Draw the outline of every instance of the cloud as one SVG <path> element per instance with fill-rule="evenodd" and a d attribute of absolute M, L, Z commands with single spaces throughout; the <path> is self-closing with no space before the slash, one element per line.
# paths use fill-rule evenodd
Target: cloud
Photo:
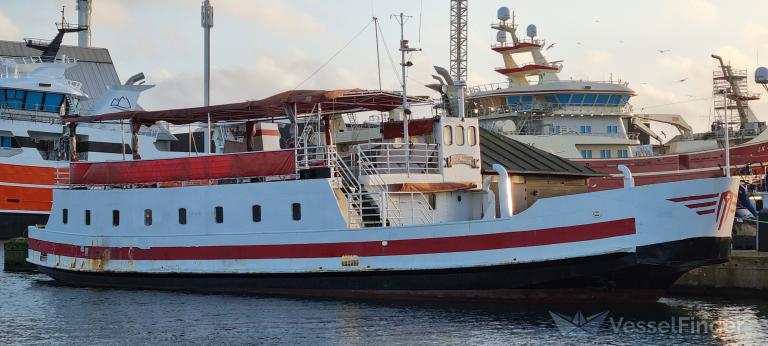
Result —
<path fill-rule="evenodd" d="M 246 19 L 257 25 L 273 30 L 279 34 L 317 34 L 325 29 L 316 18 L 284 0 L 256 1 L 248 1 L 244 2 L 232 0 L 220 0 L 216 2 L 214 7 L 216 12 Z"/>
<path fill-rule="evenodd" d="M 753 23 L 747 23 L 742 31 L 742 38 L 747 42 L 756 44 L 763 43 L 768 40 L 768 28 L 760 24 L 751 22 Z"/>
<path fill-rule="evenodd" d="M 668 7 L 668 13 L 687 19 L 702 22 L 713 20 L 718 16 L 718 9 L 708 0 L 674 0 L 670 1 L 664 1 Z"/>
<path fill-rule="evenodd" d="M 124 27 L 131 22 L 131 11 L 126 5 L 126 1 L 110 0 L 102 0 L 94 2 L 92 12 L 93 10 L 92 19 L 94 27 L 111 27 L 120 28 Z"/>
<path fill-rule="evenodd" d="M 587 57 L 586 58 L 588 63 L 592 64 L 601 65 L 605 64 L 613 60 L 613 55 L 607 51 L 595 50 L 591 50 L 586 53 Z"/>
<path fill-rule="evenodd" d="M 21 37 L 20 31 L 10 18 L 5 15 L 0 11 L 0 39 L 7 40 L 19 40 Z"/>

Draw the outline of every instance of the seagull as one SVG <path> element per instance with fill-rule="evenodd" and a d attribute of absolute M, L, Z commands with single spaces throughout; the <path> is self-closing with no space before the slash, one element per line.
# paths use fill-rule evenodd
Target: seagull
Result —
<path fill-rule="evenodd" d="M 576 42 L 577 45 L 581 45 L 581 42 Z"/>
<path fill-rule="evenodd" d="M 689 79 L 687 76 L 686 78 L 680 79 L 678 82 L 682 83 L 687 81 Z"/>
<path fill-rule="evenodd" d="M 658 52 L 662 54 L 671 51 L 668 49 L 664 49 L 666 50 L 657 50 Z"/>
<path fill-rule="evenodd" d="M 545 50 L 548 50 L 556 45 L 556 43 L 551 43 L 553 44 L 548 45 Z"/>

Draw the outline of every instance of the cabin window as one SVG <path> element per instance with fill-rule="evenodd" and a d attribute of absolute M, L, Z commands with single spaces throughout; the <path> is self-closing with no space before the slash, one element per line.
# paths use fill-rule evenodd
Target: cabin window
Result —
<path fill-rule="evenodd" d="M 43 93 L 35 91 L 28 91 L 25 106 L 25 110 L 39 110 L 42 108 L 43 100 Z"/>
<path fill-rule="evenodd" d="M 12 148 L 13 146 L 13 142 L 12 140 L 13 138 L 9 136 L 0 136 L 0 148 Z"/>
<path fill-rule="evenodd" d="M 49 93 L 45 95 L 45 100 L 43 104 L 43 111 L 48 112 L 59 112 L 62 103 L 65 95 L 59 94 L 53 94 Z"/>
<path fill-rule="evenodd" d="M 144 212 L 144 225 L 147 226 L 151 226 L 153 221 L 152 218 L 152 210 L 150 209 L 145 209 Z"/>
<path fill-rule="evenodd" d="M 610 159 L 611 157 L 611 151 L 606 149 L 602 149 L 604 150 L 600 150 L 600 155 L 601 159 Z"/>
<path fill-rule="evenodd" d="M 90 225 L 91 223 L 91 210 L 85 210 L 84 217 L 84 219 L 85 225 Z"/>
<path fill-rule="evenodd" d="M 179 224 L 184 225 L 187 223 L 187 212 L 186 208 L 179 208 L 178 211 L 178 220 Z"/>
<path fill-rule="evenodd" d="M 468 145 L 473 146 L 477 145 L 477 139 L 476 128 L 473 126 L 469 126 L 467 129 L 467 139 Z"/>
<path fill-rule="evenodd" d="M 627 158 L 629 157 L 629 153 L 628 150 L 624 149 L 619 149 L 621 150 L 617 150 L 617 156 L 620 158 Z"/>
<path fill-rule="evenodd" d="M 592 129 L 591 125 L 584 125 L 580 126 L 580 133 L 583 134 L 587 134 L 592 133 Z"/>
<path fill-rule="evenodd" d="M 301 220 L 301 204 L 299 203 L 293 203 L 292 206 L 292 216 L 293 220 L 297 220 L 295 221 Z"/>
<path fill-rule="evenodd" d="M 616 125 L 611 125 L 607 126 L 607 133 L 612 134 L 617 134 L 618 132 L 618 126 Z"/>
<path fill-rule="evenodd" d="M 112 222 L 113 226 L 119 226 L 120 220 L 120 214 L 119 210 L 113 210 L 112 213 Z"/>
<path fill-rule="evenodd" d="M 63 224 L 67 224 L 68 222 L 68 208 L 67 210 L 66 208 L 62 210 L 62 222 Z"/>
<path fill-rule="evenodd" d="M 223 211 L 223 207 L 219 206 L 216 206 L 215 209 L 215 221 L 220 224 L 223 223 L 224 216 Z"/>
<path fill-rule="evenodd" d="M 450 125 L 445 125 L 443 129 L 443 133 L 444 145 L 449 145 L 453 144 L 453 133 L 452 129 Z"/>
<path fill-rule="evenodd" d="M 455 137 L 455 141 L 456 145 L 461 146 L 465 145 L 465 134 L 464 127 L 462 126 L 457 126 L 456 128 Z"/>
<path fill-rule="evenodd" d="M 7 89 L 6 92 L 6 104 L 8 108 L 15 109 L 22 109 L 23 102 L 25 97 L 25 91 L 21 90 Z"/>
<path fill-rule="evenodd" d="M 261 206 L 259 205 L 253 205 L 252 208 L 252 216 L 253 222 L 261 222 Z"/>
<path fill-rule="evenodd" d="M 585 150 L 581 150 L 581 154 L 582 158 L 589 159 L 593 158 L 592 150 L 588 149 L 583 149 Z"/>

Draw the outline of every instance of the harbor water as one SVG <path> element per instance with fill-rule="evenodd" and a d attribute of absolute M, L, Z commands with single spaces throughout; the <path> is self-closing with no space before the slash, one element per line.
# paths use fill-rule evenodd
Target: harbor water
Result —
<path fill-rule="evenodd" d="M 674 297 L 664 298 L 655 304 L 635 305 L 561 305 L 557 306 L 455 303 L 329 300 L 134 290 L 79 288 L 57 285 L 52 279 L 40 274 L 0 272 L 0 344 L 88 345 L 185 344 L 311 344 L 315 345 L 336 344 L 437 344 L 570 344 L 587 345 L 620 344 L 666 345 L 673 344 L 719 345 L 727 344 L 768 345 L 768 301 L 757 299 L 733 299 Z M 571 322 L 580 312 L 586 323 L 557 322 L 553 314 L 567 317 Z"/>

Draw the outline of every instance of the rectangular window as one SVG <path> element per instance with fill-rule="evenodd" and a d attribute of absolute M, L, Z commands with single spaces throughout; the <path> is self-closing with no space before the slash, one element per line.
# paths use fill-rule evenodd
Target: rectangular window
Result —
<path fill-rule="evenodd" d="M 21 90 L 8 89 L 6 90 L 7 104 L 8 108 L 17 109 L 22 109 L 24 99 L 25 95 L 25 91 Z"/>
<path fill-rule="evenodd" d="M 61 105 L 63 101 L 64 95 L 60 94 L 54 94 L 48 93 L 45 97 L 44 106 L 43 111 L 48 112 L 59 112 Z"/>
<path fill-rule="evenodd" d="M 617 134 L 618 132 L 618 126 L 614 125 L 611 125 L 607 126 L 607 133 L 612 134 Z"/>
<path fill-rule="evenodd" d="M 224 219 L 223 211 L 223 207 L 219 206 L 216 206 L 215 209 L 215 219 L 216 223 L 223 223 L 223 217 Z"/>
<path fill-rule="evenodd" d="M 91 223 L 91 211 L 89 210 L 85 210 L 84 217 L 85 226 L 86 225 L 90 225 Z"/>
<path fill-rule="evenodd" d="M 583 125 L 585 126 L 580 126 L 580 133 L 585 134 L 591 133 L 592 132 L 591 127 L 591 125 Z"/>
<path fill-rule="evenodd" d="M 295 221 L 301 220 L 301 204 L 299 203 L 293 203 L 292 206 L 292 216 L 293 220 L 297 220 Z"/>
<path fill-rule="evenodd" d="M 627 158 L 629 157 L 628 152 L 628 150 L 621 149 L 623 150 L 617 150 L 617 156 L 620 158 Z"/>
<path fill-rule="evenodd" d="M 12 137 L 8 136 L 0 136 L 0 147 L 5 148 L 12 148 Z"/>
<path fill-rule="evenodd" d="M 609 95 L 599 95 L 597 98 L 596 105 L 600 106 L 604 106 L 607 104 L 609 97 Z"/>
<path fill-rule="evenodd" d="M 119 226 L 120 220 L 120 214 L 119 210 L 113 210 L 112 213 L 112 222 L 113 226 Z"/>
<path fill-rule="evenodd" d="M 43 100 L 43 93 L 35 91 L 28 91 L 25 106 L 25 110 L 39 110 L 42 108 Z"/>
<path fill-rule="evenodd" d="M 611 152 L 612 151 L 603 149 L 604 150 L 600 150 L 600 153 L 601 159 L 610 159 L 611 157 Z"/>
<path fill-rule="evenodd" d="M 570 103 L 574 105 L 581 105 L 581 102 L 582 104 L 584 98 L 584 94 L 574 94 L 572 98 L 571 99 Z"/>
<path fill-rule="evenodd" d="M 253 222 L 261 222 L 261 206 L 259 205 L 253 205 L 252 208 L 252 216 Z"/>
<path fill-rule="evenodd" d="M 179 224 L 184 225 L 187 223 L 187 212 L 185 208 L 179 208 L 178 211 L 178 220 Z"/>
<path fill-rule="evenodd" d="M 66 208 L 62 210 L 62 222 L 63 224 L 67 224 L 68 222 L 68 208 L 67 210 Z"/>
<path fill-rule="evenodd" d="M 592 150 L 586 149 L 585 150 L 581 150 L 581 152 L 582 158 L 589 159 L 590 159 L 593 157 L 592 154 Z"/>
<path fill-rule="evenodd" d="M 144 212 L 144 225 L 147 226 L 151 226 L 153 222 L 152 217 L 152 210 L 150 209 L 145 209 Z"/>
<path fill-rule="evenodd" d="M 596 99 L 596 95 L 594 94 L 587 94 L 584 99 L 584 104 L 586 105 L 590 105 L 590 106 L 594 104 Z"/>

